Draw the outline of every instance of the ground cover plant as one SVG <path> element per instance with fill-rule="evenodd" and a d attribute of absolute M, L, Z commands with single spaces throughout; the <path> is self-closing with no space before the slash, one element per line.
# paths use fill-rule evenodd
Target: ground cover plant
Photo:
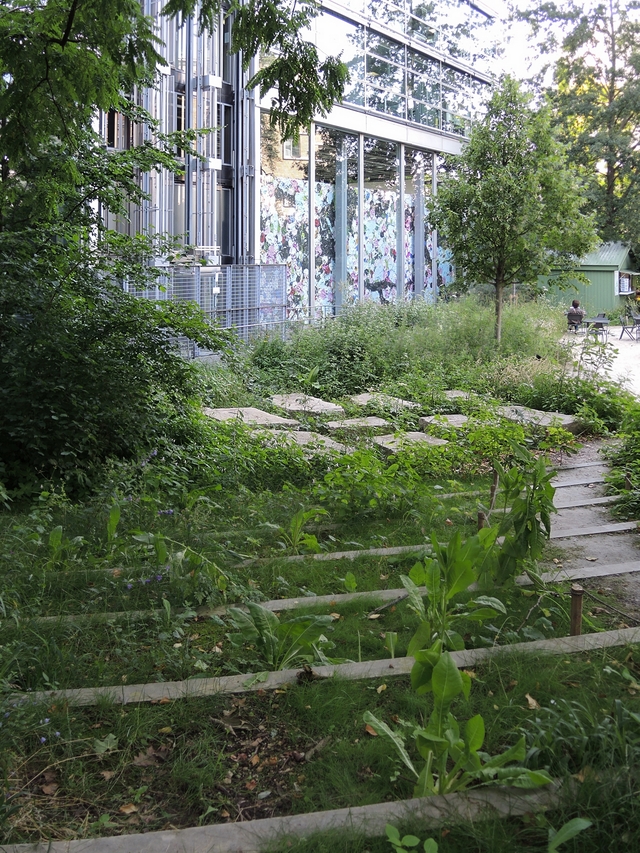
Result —
<path fill-rule="evenodd" d="M 233 348 L 225 364 L 199 369 L 200 399 L 210 405 L 257 405 L 277 413 L 269 394 L 290 389 L 341 395 L 375 387 L 419 404 L 416 412 L 372 403 L 365 410 L 337 395 L 348 415 L 381 414 L 395 434 L 417 429 L 420 414 L 462 413 L 469 419 L 460 429 L 436 422 L 428 430 L 450 443 L 436 448 L 403 447 L 393 458 L 383 455 L 369 436 L 349 435 L 350 453 L 309 455 L 294 443 L 280 443 L 237 422 L 218 424 L 192 410 L 188 436 L 162 436 L 133 459 L 110 459 L 98 473 L 93 494 L 81 502 L 58 482 L 45 483 L 34 501 L 3 489 L 0 519 L 0 672 L 3 736 L 10 731 L 11 759 L 3 765 L 5 834 L 13 841 L 42 837 L 81 837 L 279 814 L 409 796 L 415 781 L 400 773 L 389 747 L 364 729 L 363 714 L 369 710 L 393 728 L 396 716 L 424 730 L 431 712 L 430 699 L 412 696 L 405 678 L 331 688 L 324 682 L 244 697 L 244 706 L 221 697 L 155 706 L 73 708 L 54 701 L 38 707 L 15 700 L 16 691 L 204 678 L 235 673 L 256 674 L 272 666 L 314 664 L 329 660 L 395 659 L 411 651 L 428 649 L 435 629 L 423 627 L 434 595 L 395 602 L 381 602 L 378 590 L 403 589 L 402 577 L 425 584 L 431 561 L 471 542 L 504 534 L 512 539 L 499 581 L 494 560 L 487 590 L 468 589 L 476 575 L 447 598 L 444 612 L 454 647 L 492 645 L 567 634 L 568 620 L 565 587 L 516 589 L 509 579 L 524 567 L 534 572 L 549 511 L 541 467 L 533 500 L 517 501 L 526 479 L 509 483 L 509 469 L 533 472 L 546 452 L 566 459 L 578 440 L 558 427 L 544 430 L 502 420 L 495 410 L 500 401 L 525 402 L 576 413 L 581 393 L 554 342 L 564 319 L 544 304 L 505 310 L 503 354 L 496 359 L 476 331 L 481 303 L 463 300 L 448 305 L 353 311 L 351 331 L 340 318 L 323 329 L 302 330 L 286 343 L 260 342 L 255 349 Z M 496 686 L 479 689 L 480 669 L 469 697 L 455 696 L 451 711 L 461 722 L 483 716 L 486 752 L 498 755 L 518 743 L 529 705 L 504 715 L 501 701 L 520 664 L 507 661 Z M 335 551 L 361 551 L 398 545 L 412 547 L 402 554 L 364 554 L 353 560 L 314 560 Z M 262 600 L 288 597 L 301 599 L 306 606 L 267 617 L 256 607 Z M 314 604 L 311 596 L 354 592 L 371 594 L 364 599 Z M 235 623 L 218 608 L 248 603 L 253 607 L 252 627 L 235 612 Z M 634 413 L 626 395 L 605 384 L 601 390 L 623 412 Z M 618 618 L 599 613 L 585 620 L 590 629 L 612 627 Z M 626 678 L 606 673 L 618 692 L 612 698 L 632 698 Z M 550 673 L 541 671 L 529 694 L 545 706 L 544 684 Z M 600 409 L 582 421 L 587 431 L 607 428 Z M 327 418 L 303 416 L 302 427 L 325 433 Z M 457 386 L 472 394 L 451 400 L 443 392 Z M 603 664 L 616 673 L 623 662 L 612 653 Z M 574 688 L 562 685 L 554 698 L 570 700 Z M 487 530 L 478 532 L 478 510 L 490 517 Z M 331 719 L 336 705 L 345 704 L 345 720 Z M 497 473 L 503 492 L 492 492 Z"/>
<path fill-rule="evenodd" d="M 3 761 L 13 813 L 7 817 L 3 835 L 8 842 L 53 838 L 85 837 L 160 829 L 168 823 L 181 826 L 372 803 L 410 795 L 414 784 L 384 740 L 366 729 L 362 713 L 371 709 L 392 727 L 396 718 L 421 726 L 432 705 L 430 697 L 415 695 L 404 678 L 391 677 L 370 681 L 310 680 L 279 691 L 121 707 L 103 702 L 92 708 L 72 708 L 61 702 L 43 705 L 3 701 Z M 640 728 L 634 716 L 640 711 L 638 692 L 630 693 L 626 681 L 607 670 L 638 669 L 627 649 L 561 658 L 512 656 L 473 668 L 470 696 L 455 699 L 451 708 L 461 720 L 481 715 L 485 722 L 487 752 L 503 751 L 525 736 L 532 770 L 544 768 L 556 774 L 563 766 L 588 778 L 587 766 L 599 775 L 613 772 L 616 785 L 635 785 L 632 769 Z M 629 734 L 624 764 L 618 762 L 622 720 Z M 545 754 L 538 745 L 555 738 L 559 748 Z M 577 696 L 581 697 L 575 723 L 564 711 L 573 707 Z"/>

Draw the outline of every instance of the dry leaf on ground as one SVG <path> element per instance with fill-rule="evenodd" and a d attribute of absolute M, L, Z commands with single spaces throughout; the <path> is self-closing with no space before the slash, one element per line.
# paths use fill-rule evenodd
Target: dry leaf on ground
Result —
<path fill-rule="evenodd" d="M 529 709 L 534 710 L 540 709 L 541 707 L 537 700 L 528 693 L 524 695 L 526 697 Z"/>
<path fill-rule="evenodd" d="M 132 814 L 138 811 L 137 806 L 132 803 L 124 805 L 119 808 L 119 812 L 126 815 Z"/>
<path fill-rule="evenodd" d="M 368 723 L 365 727 L 365 729 L 366 733 L 374 737 L 378 736 L 378 734 L 374 728 L 369 724 Z"/>

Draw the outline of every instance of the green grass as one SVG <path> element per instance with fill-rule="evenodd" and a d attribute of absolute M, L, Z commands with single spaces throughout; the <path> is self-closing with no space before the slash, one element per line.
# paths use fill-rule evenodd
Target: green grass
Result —
<path fill-rule="evenodd" d="M 154 705 L 143 704 L 122 707 L 105 703 L 93 708 L 71 708 L 61 703 L 45 706 L 3 704 L 4 767 L 19 811 L 10 818 L 6 843 L 55 837 L 64 825 L 66 838 L 160 829 L 168 819 L 176 827 L 273 814 L 297 813 L 367 804 L 411 796 L 412 783 L 403 773 L 392 783 L 397 760 L 386 741 L 366 734 L 362 714 L 369 709 L 393 726 L 396 717 L 423 724 L 432 704 L 430 697 L 416 697 L 403 677 L 354 682 L 335 679 L 296 685 L 285 690 L 252 693 L 239 697 L 214 697 Z M 623 680 L 602 671 L 623 661 L 636 668 L 625 649 L 566 657 L 513 656 L 495 660 L 476 668 L 470 700 L 457 702 L 453 710 L 460 721 L 481 712 L 487 727 L 486 750 L 494 753 L 514 741 L 520 728 L 526 730 L 541 712 L 530 708 L 527 694 L 545 708 L 553 702 L 579 699 L 592 719 L 606 718 L 618 698 L 631 710 L 640 711 L 640 695 L 630 695 Z M 600 752 L 592 766 L 606 772 L 610 758 Z M 303 755 L 319 743 L 322 747 L 306 762 Z M 133 803 L 138 810 L 127 815 L 119 810 Z M 104 813 L 115 826 L 98 825 Z M 49 784 L 58 785 L 54 797 L 44 789 Z"/>

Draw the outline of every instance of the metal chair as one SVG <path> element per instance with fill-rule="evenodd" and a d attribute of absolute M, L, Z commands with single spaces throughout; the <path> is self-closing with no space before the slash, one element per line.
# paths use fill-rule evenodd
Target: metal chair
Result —
<path fill-rule="evenodd" d="M 574 312 L 570 310 L 567 313 L 567 325 L 568 323 L 567 331 L 570 332 L 578 333 L 582 327 L 583 317 L 584 315 L 578 312 Z"/>
<path fill-rule="evenodd" d="M 624 317 L 620 317 L 621 327 L 620 341 L 625 336 L 635 341 L 638 341 L 638 334 L 640 330 L 640 326 L 635 317 L 632 315 L 631 319 Z M 640 317 L 638 317 L 638 321 L 640 321 Z"/>
<path fill-rule="evenodd" d="M 606 321 L 607 319 L 605 313 L 601 312 L 593 319 L 587 329 L 587 334 L 592 334 L 602 338 L 603 342 L 608 341 L 608 322 L 600 323 L 596 322 L 601 318 Z"/>

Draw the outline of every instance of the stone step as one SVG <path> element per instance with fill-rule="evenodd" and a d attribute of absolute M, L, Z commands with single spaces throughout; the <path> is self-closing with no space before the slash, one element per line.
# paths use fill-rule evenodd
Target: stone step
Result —
<path fill-rule="evenodd" d="M 589 497 L 575 499 L 575 500 L 560 504 L 556 503 L 556 509 L 560 510 L 608 504 L 614 503 L 618 499 L 619 495 L 605 495 L 607 496 L 587 498 Z"/>
<path fill-rule="evenodd" d="M 424 429 L 432 425 L 448 426 L 454 428 L 458 428 L 463 426 L 468 422 L 469 418 L 464 415 L 458 414 L 446 415 L 440 414 L 436 415 L 423 417 L 419 418 L 419 426 Z"/>
<path fill-rule="evenodd" d="M 262 429 L 253 431 L 254 436 L 265 440 L 272 446 L 282 446 L 291 441 L 304 449 L 305 455 L 310 457 L 319 454 L 352 452 L 353 448 L 347 446 L 319 433 L 303 430 L 293 431 L 273 429 Z"/>
<path fill-rule="evenodd" d="M 593 485 L 606 482 L 604 474 L 597 474 L 597 473 L 589 477 L 583 476 L 578 476 L 575 480 L 563 479 L 559 480 L 555 479 L 550 482 L 555 489 L 565 488 L 575 486 L 584 486 Z"/>
<path fill-rule="evenodd" d="M 355 404 L 363 407 L 372 404 L 395 413 L 403 409 L 417 409 L 421 408 L 420 404 L 378 392 L 363 393 L 350 397 L 351 401 Z"/>
<path fill-rule="evenodd" d="M 550 539 L 560 539 L 577 538 L 596 535 L 603 535 L 613 533 L 629 532 L 638 530 L 638 522 L 633 521 L 629 522 L 621 522 L 602 525 L 596 525 L 584 528 L 571 530 L 569 529 L 556 531 L 552 529 Z"/>
<path fill-rule="evenodd" d="M 330 421 L 324 424 L 325 428 L 332 432 L 341 432 L 356 434 L 380 434 L 388 431 L 391 425 L 385 420 L 379 417 L 370 416 L 368 417 L 363 417 L 347 419 L 336 421 Z"/>
<path fill-rule="evenodd" d="M 266 412 L 254 407 L 211 408 L 205 407 L 202 412 L 207 416 L 222 422 L 237 419 L 241 420 L 245 424 L 253 426 L 295 428 L 300 426 L 299 422 L 293 419 L 288 419 Z"/>
<path fill-rule="evenodd" d="M 272 403 L 279 408 L 291 413 L 299 413 L 323 415 L 329 415 L 344 416 L 344 409 L 342 406 L 311 396 L 303 394 L 287 394 L 283 395 L 275 395 L 271 397 Z"/>
<path fill-rule="evenodd" d="M 420 432 L 407 432 L 396 435 L 382 435 L 374 437 L 373 441 L 380 446 L 383 451 L 390 455 L 397 453 L 405 447 L 409 445 L 414 445 L 443 446 L 449 443 L 445 440 Z"/>
<path fill-rule="evenodd" d="M 574 416 L 556 412 L 545 412 L 518 405 L 509 405 L 507 406 L 500 406 L 496 411 L 501 417 L 515 422 L 533 426 L 540 426 L 545 427 L 558 425 L 570 432 L 575 433 L 580 429 L 579 424 Z"/>
<path fill-rule="evenodd" d="M 583 580 L 594 578 L 628 574 L 640 572 L 640 560 L 617 564 L 604 564 L 600 565 L 596 562 L 583 566 L 567 568 L 561 568 L 540 574 L 541 580 L 546 583 L 551 583 L 574 580 Z M 528 576 L 517 577 L 516 583 L 521 586 L 529 586 L 533 583 Z"/>

